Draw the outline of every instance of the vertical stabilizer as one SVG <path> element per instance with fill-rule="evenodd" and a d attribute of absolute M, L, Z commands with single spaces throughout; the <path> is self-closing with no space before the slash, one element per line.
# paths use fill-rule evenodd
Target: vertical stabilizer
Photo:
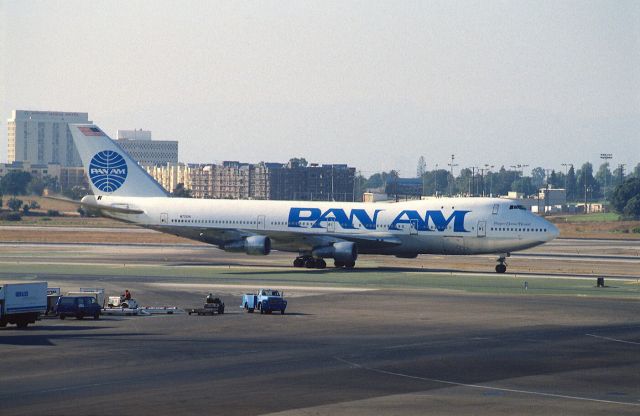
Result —
<path fill-rule="evenodd" d="M 167 197 L 167 192 L 123 150 L 98 127 L 91 124 L 70 124 L 69 127 L 93 191 L 95 195 L 133 196 L 140 197 Z"/>

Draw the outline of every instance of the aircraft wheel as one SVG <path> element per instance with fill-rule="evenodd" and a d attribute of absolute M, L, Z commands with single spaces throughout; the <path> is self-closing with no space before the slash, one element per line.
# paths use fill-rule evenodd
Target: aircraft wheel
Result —
<path fill-rule="evenodd" d="M 293 261 L 293 266 L 299 268 L 304 266 L 304 260 L 302 258 L 298 257 Z"/>
<path fill-rule="evenodd" d="M 355 261 L 350 261 L 345 264 L 345 268 L 349 269 L 353 269 L 355 266 Z"/>
<path fill-rule="evenodd" d="M 496 265 L 495 269 L 497 273 L 505 273 L 507 268 L 505 264 L 499 264 L 497 265 Z"/>
<path fill-rule="evenodd" d="M 316 266 L 316 262 L 314 258 L 310 257 L 310 258 L 305 259 L 304 264 L 305 267 L 310 269 L 311 268 L 315 268 Z"/>
<path fill-rule="evenodd" d="M 339 261 L 336 260 L 335 262 L 334 260 L 334 264 L 336 268 L 341 268 L 345 266 L 345 264 L 343 262 Z"/>
<path fill-rule="evenodd" d="M 327 268 L 326 267 L 326 262 L 322 259 L 318 259 L 316 262 L 316 268 L 321 269 Z"/>

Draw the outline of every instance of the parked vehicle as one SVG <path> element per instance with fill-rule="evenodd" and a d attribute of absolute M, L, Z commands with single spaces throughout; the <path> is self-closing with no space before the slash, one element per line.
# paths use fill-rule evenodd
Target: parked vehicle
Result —
<path fill-rule="evenodd" d="M 211 294 L 205 299 L 205 302 L 202 308 L 198 308 L 188 309 L 187 311 L 189 315 L 195 314 L 200 315 L 214 315 L 215 313 L 220 314 L 224 314 L 225 305 L 221 298 L 215 297 Z"/>
<path fill-rule="evenodd" d="M 266 289 L 261 289 L 255 294 L 247 294 L 243 295 L 242 302 L 240 307 L 245 309 L 249 313 L 253 313 L 255 309 L 259 310 L 261 314 L 269 314 L 278 310 L 284 315 L 287 303 L 283 296 L 278 290 Z"/>
<path fill-rule="evenodd" d="M 82 319 L 86 316 L 92 317 L 96 320 L 100 318 L 101 311 L 101 307 L 97 302 L 95 296 L 87 295 L 89 296 L 63 296 L 59 298 L 56 308 L 60 319 L 64 319 L 68 316 L 76 317 L 76 319 Z"/>
<path fill-rule="evenodd" d="M 39 316 L 47 311 L 47 282 L 32 282 L 30 283 L 13 283 L 0 285 L 0 327 L 4 327 L 8 324 L 16 324 L 18 328 L 23 328 L 27 327 L 29 323 L 35 323 Z"/>

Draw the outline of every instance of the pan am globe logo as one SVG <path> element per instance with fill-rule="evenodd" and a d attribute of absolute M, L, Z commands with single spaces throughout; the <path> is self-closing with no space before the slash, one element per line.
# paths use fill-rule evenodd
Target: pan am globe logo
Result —
<path fill-rule="evenodd" d="M 128 171 L 127 163 L 123 157 L 117 152 L 109 150 L 104 150 L 96 154 L 92 159 L 89 166 L 89 176 L 92 182 L 100 191 L 107 192 L 113 192 L 122 186 L 126 179 Z"/>

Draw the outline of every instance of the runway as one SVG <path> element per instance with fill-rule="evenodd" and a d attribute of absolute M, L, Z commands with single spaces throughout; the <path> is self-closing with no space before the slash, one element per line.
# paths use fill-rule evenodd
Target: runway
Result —
<path fill-rule="evenodd" d="M 470 273 L 439 276 L 437 272 L 419 273 L 419 268 L 407 266 L 411 260 L 380 268 L 376 259 L 363 262 L 363 271 L 351 273 L 290 271 L 286 256 L 279 253 L 273 258 L 231 257 L 217 250 L 168 246 L 139 248 L 111 246 L 81 248 L 61 246 L 2 246 L 0 280 L 26 278 L 43 279 L 65 290 L 90 286 L 104 287 L 110 295 L 128 288 L 143 304 L 197 306 L 210 290 L 223 297 L 228 312 L 221 316 L 104 317 L 100 321 L 44 319 L 24 332 L 9 328 L 0 329 L 0 350 L 4 359 L 0 363 L 0 415 L 69 414 L 88 408 L 94 414 L 122 413 L 126 409 L 137 414 L 359 414 L 454 414 L 458 415 L 543 414 L 639 414 L 640 408 L 640 304 L 632 285 L 629 293 L 607 292 L 600 296 L 576 295 L 582 286 L 563 286 L 560 294 L 530 291 L 501 292 L 514 281 L 513 277 L 490 278 Z M 290 304 L 286 315 L 244 314 L 238 307 L 241 294 L 263 283 L 283 288 Z M 484 279 L 491 282 L 488 291 L 471 290 Z M 542 278 L 530 280 L 531 285 L 562 280 Z M 459 281 L 462 286 L 442 286 L 449 280 Z M 122 256 L 134 266 L 121 267 Z"/>

